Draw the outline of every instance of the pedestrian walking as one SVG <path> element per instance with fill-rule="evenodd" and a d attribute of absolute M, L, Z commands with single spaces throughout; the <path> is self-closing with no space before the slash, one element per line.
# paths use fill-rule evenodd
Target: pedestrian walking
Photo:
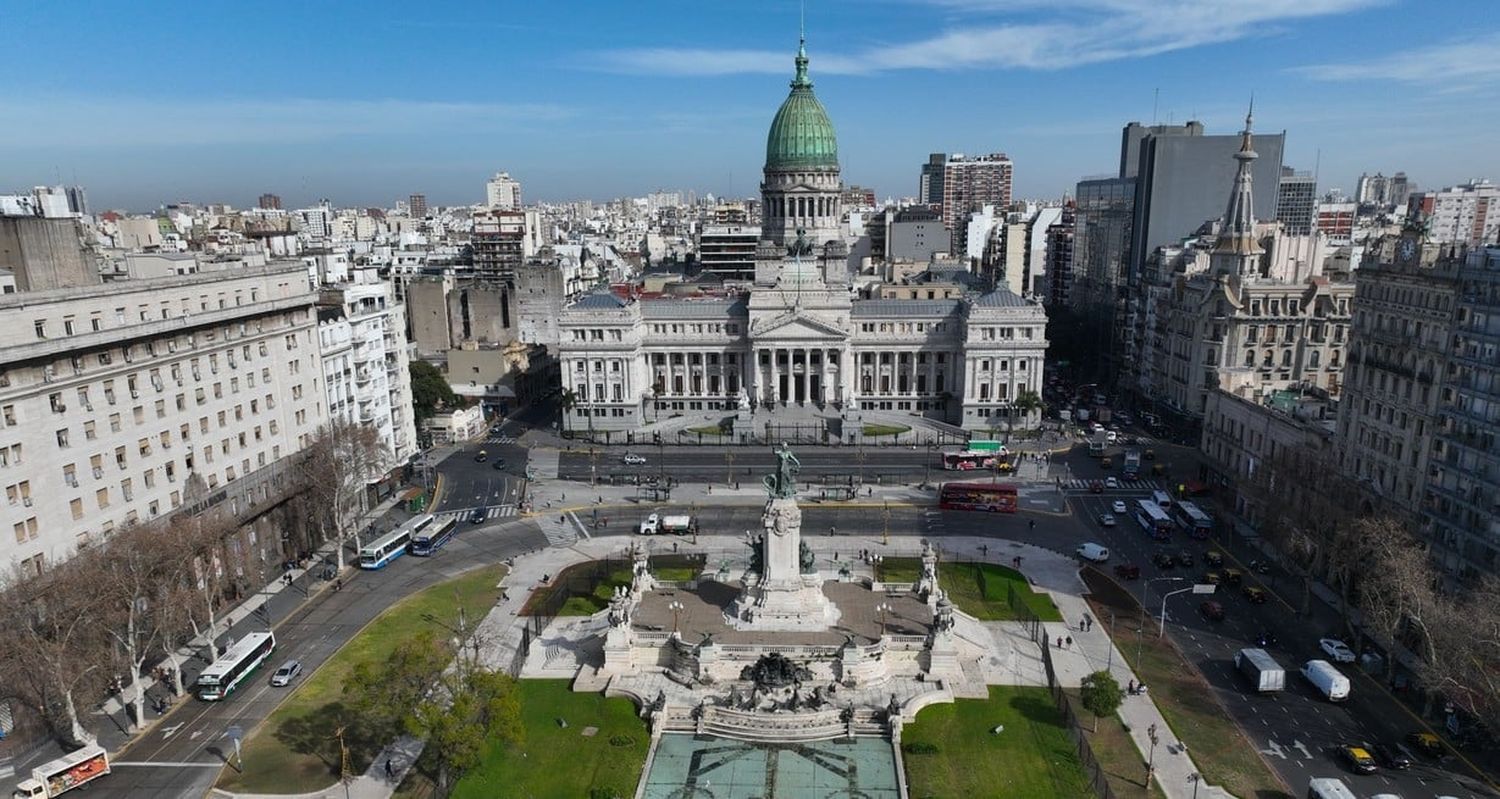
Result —
<path fill-rule="evenodd" d="M 394 771 L 390 757 L 388 757 L 385 763 L 385 774 L 388 779 L 393 779 L 394 775 Z"/>
<path fill-rule="evenodd" d="M 672 545 L 674 554 L 678 552 L 678 550 L 679 542 L 675 541 L 673 541 Z"/>
<path fill-rule="evenodd" d="M 342 587 L 342 577 L 336 579 L 335 586 L 335 591 L 337 592 L 341 591 Z"/>
<path fill-rule="evenodd" d="M 1034 529 L 1036 525 L 1035 519 L 1028 519 L 1028 529 Z"/>
<path fill-rule="evenodd" d="M 607 516 L 603 517 L 603 527 L 607 529 L 608 527 L 608 523 L 609 521 Z"/>
<path fill-rule="evenodd" d="M 1063 644 L 1063 639 L 1060 635 L 1057 639 L 1057 645 L 1056 643 L 1057 648 L 1062 648 Z"/>
<path fill-rule="evenodd" d="M 1127 694 L 1130 695 L 1134 695 L 1136 691 L 1136 685 L 1133 678 L 1128 681 Z"/>

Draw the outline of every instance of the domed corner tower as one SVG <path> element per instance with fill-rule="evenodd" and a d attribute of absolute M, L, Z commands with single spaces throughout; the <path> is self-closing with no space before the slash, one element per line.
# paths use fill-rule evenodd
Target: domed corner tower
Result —
<path fill-rule="evenodd" d="M 805 41 L 801 39 L 795 61 L 796 69 L 789 94 L 778 110 L 769 129 L 761 190 L 763 203 L 762 241 L 776 244 L 782 256 L 803 230 L 807 242 L 820 251 L 829 241 L 842 243 L 839 231 L 841 182 L 836 135 L 825 109 L 816 97 L 809 77 Z"/>

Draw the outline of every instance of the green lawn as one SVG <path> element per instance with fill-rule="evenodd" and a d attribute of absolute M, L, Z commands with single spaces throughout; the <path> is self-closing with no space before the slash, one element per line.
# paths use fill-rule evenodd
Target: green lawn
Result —
<path fill-rule="evenodd" d="M 589 616 L 607 608 L 611 597 L 617 587 L 622 586 L 628 588 L 631 584 L 631 565 L 622 564 L 610 570 L 589 593 L 571 596 L 562 605 L 559 616 Z M 702 571 L 702 561 L 685 555 L 661 555 L 650 558 L 651 571 L 659 581 L 672 582 L 685 582 L 695 579 Z M 576 565 L 566 570 L 548 586 L 538 589 L 528 601 L 522 611 L 522 615 L 533 615 L 553 592 L 566 589 L 572 579 L 570 573 L 589 568 L 591 564 L 586 563 Z"/>
<path fill-rule="evenodd" d="M 519 683 L 526 740 L 514 748 L 491 743 L 485 754 L 483 763 L 455 786 L 451 799 L 486 799 L 503 796 L 512 799 L 588 799 L 595 788 L 611 791 L 622 797 L 632 797 L 645 762 L 650 736 L 629 699 L 604 697 L 595 693 L 573 693 L 566 680 L 524 680 Z M 584 736 L 587 727 L 597 727 L 597 734 Z M 568 727 L 562 727 L 557 719 L 566 720 Z"/>
<path fill-rule="evenodd" d="M 236 792 L 294 793 L 329 785 L 339 777 L 339 751 L 335 731 L 341 723 L 345 727 L 344 741 L 349 750 L 350 768 L 356 775 L 364 772 L 387 741 L 375 739 L 371 725 L 365 724 L 343 704 L 342 688 L 346 678 L 360 662 L 384 662 L 397 644 L 421 631 L 433 629 L 434 622 L 424 620 L 425 615 L 452 626 L 457 624 L 459 606 L 471 624 L 479 622 L 500 597 L 496 585 L 506 572 L 502 565 L 480 567 L 452 580 L 428 588 L 388 608 L 296 687 L 264 723 L 253 730 L 242 746 L 246 769 L 243 773 L 225 770 L 217 787 Z"/>
<path fill-rule="evenodd" d="M 989 700 L 965 700 L 925 708 L 902 732 L 903 756 L 911 799 L 951 799 L 992 796 L 1079 799 L 1092 796 L 1085 774 L 1062 724 L 1061 716 L 1045 688 L 990 686 Z M 920 749 L 935 745 L 937 752 L 923 755 Z M 991 732 L 998 724 L 1005 728 L 998 735 Z"/>
<path fill-rule="evenodd" d="M 731 434 L 718 425 L 706 425 L 686 428 L 685 432 L 692 434 L 696 434 L 706 436 L 722 436 Z"/>
<path fill-rule="evenodd" d="M 982 620 L 1013 620 L 1019 617 L 1009 605 L 1008 597 L 1011 587 L 1016 590 L 1023 604 L 1044 621 L 1061 621 L 1061 615 L 1047 594 L 1033 591 L 1022 575 L 1011 568 L 994 564 L 963 562 L 940 562 L 938 568 L 939 585 L 959 609 Z M 920 560 L 916 558 L 886 558 L 877 570 L 877 578 L 883 582 L 915 582 L 920 574 Z M 983 592 L 976 567 L 983 576 Z"/>
<path fill-rule="evenodd" d="M 902 425 L 872 424 L 862 426 L 862 435 L 866 437 L 871 437 L 892 436 L 901 434 L 911 430 L 910 426 Z"/>
<path fill-rule="evenodd" d="M 1093 716 L 1081 706 L 1076 688 L 1068 691 L 1096 759 L 1104 772 L 1107 781 L 1117 796 L 1139 797 L 1143 792 L 1145 781 L 1144 761 L 1139 750 L 1129 736 L 1124 724 L 1118 715 L 1098 719 L 1098 731 L 1091 731 Z M 1151 796 L 1155 799 L 1165 799 L 1158 780 L 1151 783 Z"/>

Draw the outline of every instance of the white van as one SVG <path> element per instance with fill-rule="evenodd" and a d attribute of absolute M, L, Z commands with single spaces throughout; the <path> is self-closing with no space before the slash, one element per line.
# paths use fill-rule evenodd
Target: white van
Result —
<path fill-rule="evenodd" d="M 1108 548 L 1096 543 L 1085 543 L 1075 550 L 1077 555 L 1082 558 L 1098 563 L 1106 562 L 1110 556 L 1110 552 Z"/>
<path fill-rule="evenodd" d="M 1341 779 L 1333 777 L 1314 777 L 1309 780 L 1308 799 L 1357 799 L 1356 794 Z"/>
<path fill-rule="evenodd" d="M 1350 681 L 1331 664 L 1324 660 L 1316 659 L 1307 661 L 1301 671 L 1303 677 L 1310 682 L 1328 701 L 1337 702 L 1347 699 L 1350 692 Z"/>
<path fill-rule="evenodd" d="M 1165 491 L 1159 490 L 1152 491 L 1151 499 L 1159 506 L 1165 510 L 1171 509 L 1173 503 L 1169 494 Z"/>

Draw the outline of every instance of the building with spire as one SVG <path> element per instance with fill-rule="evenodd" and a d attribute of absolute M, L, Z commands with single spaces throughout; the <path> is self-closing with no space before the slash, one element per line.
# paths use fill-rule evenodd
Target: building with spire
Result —
<path fill-rule="evenodd" d="M 1153 334 L 1137 337 L 1142 349 L 1129 368 L 1128 382 L 1144 396 L 1152 397 L 1189 418 L 1203 419 L 1213 391 L 1224 391 L 1258 403 L 1290 389 L 1320 392 L 1335 400 L 1340 393 L 1354 284 L 1325 277 L 1317 237 L 1289 236 L 1276 221 L 1260 223 L 1255 215 L 1253 117 L 1247 116 L 1239 147 L 1233 154 L 1236 170 L 1225 211 L 1210 242 L 1157 252 L 1153 282 L 1163 289 L 1150 295 L 1143 315 Z"/>
<path fill-rule="evenodd" d="M 859 299 L 851 289 L 847 243 L 841 238 L 841 179 L 836 136 L 828 114 L 814 94 L 804 41 L 799 43 L 790 93 L 773 118 L 768 132 L 762 191 L 763 224 L 755 256 L 755 279 L 748 289 L 693 296 L 648 294 L 631 285 L 589 294 L 563 309 L 559 322 L 563 384 L 575 401 L 563 417 L 566 431 L 625 440 L 658 420 L 717 411 L 751 423 L 803 424 L 826 422 L 825 431 L 859 426 L 862 413 L 917 416 L 993 434 L 1037 426 L 1038 413 L 1016 408 L 1017 398 L 1042 391 L 1046 317 L 1042 307 L 1007 290 L 928 299 Z"/>

